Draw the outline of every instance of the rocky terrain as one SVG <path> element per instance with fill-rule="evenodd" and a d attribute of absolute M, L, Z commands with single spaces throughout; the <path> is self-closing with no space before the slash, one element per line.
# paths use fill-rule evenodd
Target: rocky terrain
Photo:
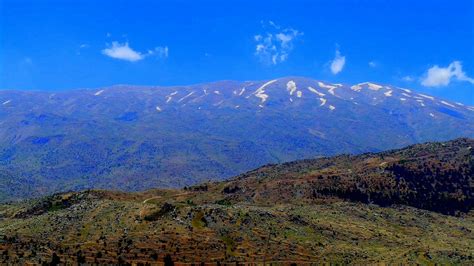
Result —
<path fill-rule="evenodd" d="M 181 190 L 170 189 L 131 193 L 96 190 L 62 193 L 37 199 L 0 205 L 0 262 L 14 264 L 37 263 L 84 263 L 161 265 L 175 263 L 208 263 L 216 265 L 224 263 L 266 263 L 289 264 L 329 263 L 348 264 L 472 264 L 474 245 L 473 187 L 474 179 L 474 139 L 458 139 L 449 142 L 420 144 L 397 150 L 353 156 L 337 156 L 265 166 L 222 182 L 209 182 L 187 187 Z"/>

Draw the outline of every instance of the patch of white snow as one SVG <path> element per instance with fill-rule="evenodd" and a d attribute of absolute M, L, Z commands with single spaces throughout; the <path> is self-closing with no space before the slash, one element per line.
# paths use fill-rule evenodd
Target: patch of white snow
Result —
<path fill-rule="evenodd" d="M 449 103 L 445 101 L 441 101 L 442 104 L 455 108 L 455 106 L 454 105 Z"/>
<path fill-rule="evenodd" d="M 297 90 L 296 83 L 292 80 L 290 80 L 287 84 L 287 91 L 289 91 L 290 95 L 294 95 L 292 94 Z"/>
<path fill-rule="evenodd" d="M 180 102 L 194 94 L 194 91 L 191 92 L 185 96 L 178 100 L 178 103 L 180 103 Z"/>
<path fill-rule="evenodd" d="M 266 101 L 268 97 L 267 93 L 266 95 L 265 92 L 265 87 L 266 87 L 271 84 L 277 81 L 276 79 L 267 82 L 257 89 L 254 93 L 255 97 L 256 97 L 260 98 L 262 103 Z"/>
<path fill-rule="evenodd" d="M 319 99 L 321 102 L 320 106 L 322 106 L 326 104 L 327 100 L 324 98 L 319 98 Z"/>
<path fill-rule="evenodd" d="M 320 92 L 315 89 L 311 87 L 308 87 L 308 90 L 316 94 L 321 97 L 325 96 L 325 94 Z"/>

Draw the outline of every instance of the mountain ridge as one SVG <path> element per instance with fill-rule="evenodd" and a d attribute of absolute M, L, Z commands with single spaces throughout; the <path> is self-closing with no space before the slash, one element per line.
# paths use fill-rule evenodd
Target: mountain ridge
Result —
<path fill-rule="evenodd" d="M 265 164 L 344 153 L 360 153 L 401 147 L 418 142 L 447 140 L 459 137 L 474 137 L 474 108 L 420 94 L 405 89 L 371 83 L 365 83 L 349 86 L 322 82 L 317 80 L 293 77 L 259 82 L 219 82 L 173 87 L 122 87 L 111 89 L 68 91 L 59 93 L 11 92 L 0 91 L 0 171 L 14 176 L 0 183 L 0 199 L 21 198 L 28 195 L 37 196 L 69 189 L 78 190 L 90 188 L 112 188 L 134 191 L 155 187 L 182 187 L 208 180 L 230 177 Z M 17 189 L 10 190 L 12 181 Z M 23 180 L 20 184 L 11 180 Z"/>
<path fill-rule="evenodd" d="M 342 85 L 342 87 L 350 87 L 368 83 L 383 86 L 387 86 L 407 91 L 406 86 L 402 87 L 392 85 L 388 83 L 383 83 L 376 81 L 369 80 L 355 83 L 336 83 L 325 80 L 304 76 L 293 76 L 283 76 L 270 79 L 254 80 L 240 80 L 228 79 L 205 82 L 206 81 L 189 84 L 161 85 L 152 84 L 146 85 L 140 85 L 124 83 L 114 84 L 102 86 L 92 87 L 73 88 L 49 90 L 47 89 L 35 89 L 31 90 L 17 89 L 0 89 L 0 92 L 27 92 L 52 94 L 57 93 L 64 93 L 78 91 L 88 91 L 90 92 L 95 91 L 125 88 L 150 89 L 148 88 L 157 89 L 177 88 L 195 87 L 207 85 L 213 85 L 221 83 L 232 83 L 236 84 L 253 83 L 264 83 L 273 80 L 310 80 L 327 84 L 335 84 Z M 444 98 L 436 97 L 437 99 L 447 101 L 453 103 L 458 103 L 457 101 Z M 462 104 L 470 107 L 474 107 L 474 105 Z M 414 91 L 418 94 L 425 94 L 423 93 Z"/>

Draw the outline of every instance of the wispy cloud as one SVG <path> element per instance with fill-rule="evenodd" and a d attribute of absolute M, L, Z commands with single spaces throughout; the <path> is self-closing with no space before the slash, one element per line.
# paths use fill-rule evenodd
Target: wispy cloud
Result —
<path fill-rule="evenodd" d="M 259 58 L 263 63 L 276 65 L 276 64 L 284 62 L 288 59 L 290 53 L 293 49 L 293 41 L 304 34 L 299 31 L 292 28 L 283 28 L 272 21 L 266 23 L 262 22 L 262 25 L 266 32 L 262 34 L 255 35 L 254 38 L 256 45 L 255 55 L 259 57 Z"/>
<path fill-rule="evenodd" d="M 86 49 L 90 47 L 91 46 L 85 43 L 82 44 L 80 44 L 76 50 L 76 53 L 77 55 L 81 55 L 81 51 L 84 49 Z"/>
<path fill-rule="evenodd" d="M 335 75 L 342 71 L 344 67 L 346 60 L 345 56 L 342 56 L 339 50 L 340 49 L 336 49 L 335 56 L 333 60 L 331 61 L 330 68 L 331 72 Z"/>
<path fill-rule="evenodd" d="M 368 62 L 369 67 L 374 68 L 378 66 L 377 62 L 373 61 L 369 61 L 371 62 Z"/>
<path fill-rule="evenodd" d="M 405 76 L 401 78 L 403 81 L 410 82 L 414 81 L 414 78 L 412 76 L 406 75 L 408 76 Z"/>
<path fill-rule="evenodd" d="M 112 58 L 133 62 L 142 60 L 148 56 L 156 55 L 156 56 L 164 58 L 168 57 L 169 50 L 167 46 L 165 47 L 157 47 L 152 50 L 148 50 L 148 52 L 144 53 L 137 51 L 133 49 L 129 46 L 128 42 L 122 44 L 118 42 L 114 41 L 111 46 L 102 50 L 103 54 Z"/>
<path fill-rule="evenodd" d="M 149 50 L 147 55 L 155 55 L 161 58 L 167 58 L 169 53 L 169 49 L 166 45 L 165 47 L 157 47 L 153 50 Z"/>
<path fill-rule="evenodd" d="M 454 61 L 448 66 L 443 68 L 436 65 L 428 69 L 424 76 L 421 80 L 421 85 L 428 87 L 436 87 L 447 86 L 453 79 L 461 81 L 467 81 L 474 85 L 474 79 L 469 77 L 465 73 L 462 69 L 462 65 L 460 61 Z"/>

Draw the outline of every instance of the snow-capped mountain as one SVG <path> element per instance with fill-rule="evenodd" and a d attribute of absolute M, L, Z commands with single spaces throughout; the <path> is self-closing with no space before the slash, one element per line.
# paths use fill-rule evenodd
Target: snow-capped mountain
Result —
<path fill-rule="evenodd" d="M 450 139 L 458 137 L 474 137 L 474 107 L 429 96 L 404 88 L 368 82 L 357 84 L 338 84 L 298 77 L 288 77 L 273 80 L 240 82 L 225 81 L 187 86 L 161 87 L 142 87 L 122 85 L 92 90 L 86 89 L 60 92 L 0 91 L 0 194 L 5 198 L 16 196 L 32 196 L 59 190 L 89 188 L 108 188 L 135 190 L 159 186 L 164 187 L 188 185 L 205 180 L 225 178 L 265 164 L 344 153 L 358 153 L 396 148 L 419 142 Z"/>

